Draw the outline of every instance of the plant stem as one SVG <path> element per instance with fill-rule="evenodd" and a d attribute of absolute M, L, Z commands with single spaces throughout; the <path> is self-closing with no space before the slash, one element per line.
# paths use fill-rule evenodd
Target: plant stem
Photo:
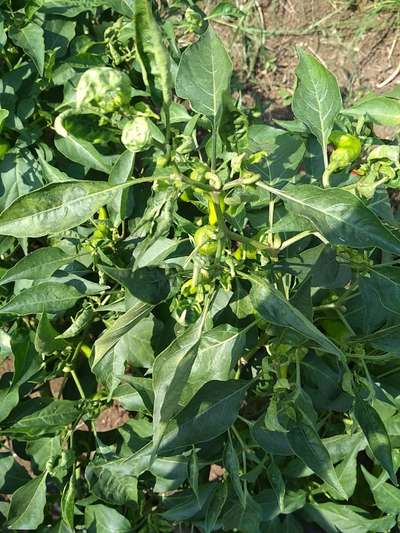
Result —
<path fill-rule="evenodd" d="M 250 245 L 257 249 L 272 252 L 272 249 L 266 244 L 253 239 L 249 238 L 227 229 L 227 235 L 230 239 L 245 243 Z"/>
<path fill-rule="evenodd" d="M 236 426 L 232 425 L 231 428 L 233 432 L 241 447 L 242 451 L 246 451 L 247 450 L 247 446 L 246 445 L 242 439 L 239 433 L 235 427 Z"/>
<path fill-rule="evenodd" d="M 169 163 L 171 156 L 171 134 L 170 113 L 170 109 L 168 104 L 164 104 L 164 108 L 166 127 L 166 139 L 167 157 Z"/>
<path fill-rule="evenodd" d="M 299 233 L 283 242 L 280 247 L 280 251 L 282 251 L 283 250 L 302 239 L 311 235 L 314 235 L 315 232 L 311 230 L 306 230 L 304 231 Z"/>
<path fill-rule="evenodd" d="M 77 375 L 74 369 L 71 369 L 70 372 L 71 376 L 72 376 L 76 386 L 82 399 L 86 399 L 86 397 L 81 384 Z"/>
<path fill-rule="evenodd" d="M 329 188 L 330 186 L 329 177 L 330 179 L 330 173 L 326 167 L 325 169 L 322 176 L 322 182 L 323 188 Z"/>
<path fill-rule="evenodd" d="M 213 119 L 212 134 L 212 142 L 211 163 L 211 171 L 215 173 L 216 163 L 217 142 L 217 123 L 216 116 L 215 114 Z"/>

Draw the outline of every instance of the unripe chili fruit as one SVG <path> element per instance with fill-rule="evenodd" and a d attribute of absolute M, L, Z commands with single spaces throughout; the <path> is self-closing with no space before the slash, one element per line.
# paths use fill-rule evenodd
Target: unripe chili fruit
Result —
<path fill-rule="evenodd" d="M 9 143 L 5 138 L 1 137 L 0 138 L 0 160 L 3 160 L 10 148 L 10 144 Z"/>
<path fill-rule="evenodd" d="M 212 256 L 216 254 L 218 247 L 218 231 L 215 226 L 209 225 L 205 225 L 196 230 L 194 237 L 194 242 L 199 254 L 205 256 Z"/>
<path fill-rule="evenodd" d="M 126 123 L 122 131 L 121 141 L 128 150 L 135 153 L 148 149 L 151 145 L 152 141 L 151 124 L 148 118 L 142 116 L 138 116 Z"/>
<path fill-rule="evenodd" d="M 342 343 L 346 341 L 350 336 L 349 330 L 340 320 L 332 319 L 324 319 L 320 321 L 320 325 L 325 333 L 331 338 L 337 342 Z"/>
<path fill-rule="evenodd" d="M 217 225 L 218 223 L 218 219 L 216 207 L 213 199 L 212 195 L 209 195 L 208 201 L 209 219 L 209 224 L 212 225 Z M 225 210 L 225 205 L 223 196 L 220 193 L 218 196 L 218 202 L 220 210 L 223 213 Z"/>
<path fill-rule="evenodd" d="M 353 135 L 341 132 L 342 131 L 333 131 L 328 140 L 335 146 L 335 150 L 332 152 L 329 163 L 329 170 L 332 172 L 344 168 L 349 165 L 358 158 L 361 152 L 361 143 L 359 138 Z"/>
<path fill-rule="evenodd" d="M 108 215 L 107 211 L 105 207 L 101 207 L 98 213 L 98 217 L 97 220 L 98 222 L 91 238 L 91 241 L 95 241 L 103 239 L 107 237 L 109 232 L 109 230 L 107 224 L 101 223 L 100 221 L 104 221 L 108 220 Z"/>
<path fill-rule="evenodd" d="M 76 93 L 76 104 L 79 109 L 85 106 L 94 106 L 106 113 L 110 113 L 116 111 L 130 103 L 129 102 L 131 97 L 131 85 L 129 76 L 125 72 L 108 67 L 94 67 L 83 73 L 78 83 Z"/>
<path fill-rule="evenodd" d="M 237 249 L 233 252 L 233 256 L 239 261 L 245 259 L 254 260 L 257 256 L 257 252 L 256 248 L 251 245 L 240 243 Z"/>
<path fill-rule="evenodd" d="M 82 353 L 85 357 L 90 358 L 92 350 L 92 348 L 86 344 L 82 344 L 80 348 L 80 349 Z"/>

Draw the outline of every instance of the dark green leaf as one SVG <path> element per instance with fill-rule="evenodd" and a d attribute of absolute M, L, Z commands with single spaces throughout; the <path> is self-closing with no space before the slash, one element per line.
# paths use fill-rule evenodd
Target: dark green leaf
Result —
<path fill-rule="evenodd" d="M 28 255 L 22 258 L 17 264 L 10 268 L 0 280 L 0 285 L 22 279 L 31 280 L 40 280 L 49 278 L 56 270 L 69 263 L 75 259 L 75 256 L 69 257 L 59 248 L 55 247 L 46 247 L 44 248 L 40 248 Z"/>
<path fill-rule="evenodd" d="M 368 402 L 357 395 L 354 402 L 354 415 L 361 428 L 376 459 L 387 472 L 393 483 L 397 485 L 397 480 L 394 468 L 392 454 L 392 449 L 389 437 L 385 425 L 377 412 Z"/>
<path fill-rule="evenodd" d="M 210 25 L 206 31 L 197 42 L 188 47 L 182 55 L 176 79 L 176 92 L 179 97 L 189 100 L 194 110 L 199 113 L 212 117 L 216 117 L 221 106 L 223 93 L 229 89 L 230 80 L 232 72 L 232 64 L 222 43 Z"/>
<path fill-rule="evenodd" d="M 290 328 L 315 342 L 329 353 L 335 354 L 341 357 L 342 353 L 336 345 L 326 337 L 299 311 L 288 302 L 281 293 L 270 284 L 260 278 L 251 277 L 252 287 L 250 297 L 255 309 L 262 318 L 273 324 Z"/>
<path fill-rule="evenodd" d="M 84 222 L 112 198 L 115 189 L 105 182 L 84 181 L 80 182 L 74 181 L 73 182 L 53 183 L 19 198 L 0 214 L 0 234 L 18 237 L 38 237 L 61 232 L 79 225 Z"/>
<path fill-rule="evenodd" d="M 367 482 L 374 497 L 374 499 L 378 508 L 385 513 L 398 515 L 400 512 L 400 489 L 397 488 L 386 482 L 385 477 L 381 476 L 377 478 L 371 474 L 361 465 L 363 474 Z"/>
<path fill-rule="evenodd" d="M 209 500 L 208 504 L 206 509 L 205 522 L 204 528 L 206 533 L 211 533 L 214 529 L 221 514 L 223 508 L 227 499 L 228 493 L 228 486 L 226 482 L 221 482 L 213 495 Z"/>
<path fill-rule="evenodd" d="M 186 447 L 192 444 L 197 444 L 211 440 L 225 432 L 236 420 L 240 407 L 251 382 L 234 380 L 223 382 L 211 381 L 205 384 L 196 394 L 189 403 L 177 416 L 168 429 L 161 443 L 160 454 L 167 454 L 172 450 Z"/>
<path fill-rule="evenodd" d="M 129 520 L 126 518 L 116 510 L 101 504 L 94 505 L 90 505 L 85 508 L 85 523 L 88 532 L 105 533 L 131 533 L 132 529 Z"/>
<path fill-rule="evenodd" d="M 74 528 L 74 506 L 75 504 L 76 488 L 75 471 L 74 469 L 68 483 L 65 485 L 61 501 L 61 512 L 63 521 L 73 530 Z"/>
<path fill-rule="evenodd" d="M 43 76 L 45 51 L 43 30 L 37 23 L 32 22 L 20 29 L 11 31 L 10 36 L 14 43 L 22 49 L 33 61 L 40 75 Z"/>
<path fill-rule="evenodd" d="M 287 437 L 290 445 L 296 455 L 314 472 L 330 486 L 339 492 L 340 495 L 347 499 L 347 496 L 338 479 L 328 452 L 321 440 L 317 432 L 310 426 L 305 423 L 300 423 L 290 428 Z"/>
<path fill-rule="evenodd" d="M 400 254 L 400 241 L 377 217 L 373 212 L 364 205 L 362 201 L 350 192 L 336 188 L 325 190 L 313 185 L 289 185 L 283 190 L 266 187 L 272 192 L 282 198 L 290 211 L 308 219 L 322 235 L 328 239 L 331 244 L 338 245 L 342 244 L 356 248 L 366 248 L 377 247 L 396 254 Z"/>
<path fill-rule="evenodd" d="M 201 317 L 194 325 L 186 330 L 179 336 L 160 354 L 156 357 L 153 367 L 153 387 L 155 395 L 153 413 L 153 438 L 155 450 L 157 449 L 169 421 L 177 411 L 179 401 L 185 385 L 198 352 L 200 339 L 204 328 L 204 317 Z"/>
<path fill-rule="evenodd" d="M 324 151 L 326 151 L 329 136 L 333 127 L 336 118 L 342 107 L 342 100 L 338 84 L 336 78 L 312 55 L 300 48 L 298 49 L 299 63 L 296 69 L 297 83 L 295 92 L 293 98 L 292 107 L 295 117 L 302 121 L 318 139 Z"/>
<path fill-rule="evenodd" d="M 28 529 L 34 530 L 43 522 L 44 516 L 44 509 L 46 502 L 46 485 L 47 471 L 16 490 L 12 497 L 8 517 L 8 523 L 10 528 L 23 530 Z"/>
<path fill-rule="evenodd" d="M 51 282 L 45 282 L 37 286 L 32 287 L 21 292 L 0 308 L 0 314 L 10 314 L 18 316 L 40 313 L 56 313 L 73 307 L 78 300 L 82 295 L 74 286 Z"/>
<path fill-rule="evenodd" d="M 27 401 L 24 405 L 20 405 L 17 412 L 13 412 L 4 422 L 7 428 L 5 433 L 15 435 L 22 435 L 28 437 L 38 437 L 43 435 L 55 433 L 65 428 L 65 426 L 77 420 L 80 412 L 78 402 L 67 400 L 52 400 L 48 398 L 35 398 Z"/>

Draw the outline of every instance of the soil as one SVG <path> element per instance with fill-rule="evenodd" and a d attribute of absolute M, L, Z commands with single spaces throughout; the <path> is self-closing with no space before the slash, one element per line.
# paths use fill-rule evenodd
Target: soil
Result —
<path fill-rule="evenodd" d="M 220 24 L 213 24 L 227 45 L 239 75 L 237 86 L 243 94 L 251 94 L 254 102 L 260 102 L 267 118 L 287 118 L 291 115 L 287 105 L 293 91 L 295 80 L 295 69 L 297 62 L 296 47 L 301 47 L 315 54 L 337 77 L 345 103 L 353 100 L 370 91 L 381 92 L 387 91 L 400 82 L 400 2 L 394 0 L 385 4 L 367 0 L 259 0 L 254 1 L 256 8 L 251 10 L 243 25 L 266 31 L 265 39 L 258 33 L 246 35 Z M 251 3 L 243 0 L 240 6 L 243 11 Z"/>

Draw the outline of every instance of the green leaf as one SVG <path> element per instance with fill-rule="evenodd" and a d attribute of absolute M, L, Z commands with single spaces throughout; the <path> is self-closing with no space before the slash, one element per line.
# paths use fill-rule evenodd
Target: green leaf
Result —
<path fill-rule="evenodd" d="M 234 530 L 236 529 L 244 533 L 258 533 L 263 530 L 261 524 L 263 516 L 263 510 L 261 505 L 249 494 L 247 494 L 246 503 L 246 507 L 244 508 L 239 504 L 231 506 L 224 514 L 222 519 L 225 530 Z M 268 519 L 268 527 L 270 523 Z M 264 530 L 270 532 L 269 527 L 268 530 Z"/>
<path fill-rule="evenodd" d="M 211 533 L 214 529 L 227 499 L 228 493 L 228 484 L 225 482 L 220 482 L 217 489 L 209 500 L 206 509 L 205 519 L 204 526 L 205 533 Z"/>
<path fill-rule="evenodd" d="M 34 530 L 44 521 L 44 509 L 46 502 L 46 484 L 47 472 L 45 472 L 24 485 L 15 491 L 12 497 L 8 515 L 8 522 L 9 528 L 16 529 L 27 529 Z"/>
<path fill-rule="evenodd" d="M 362 430 L 367 440 L 373 454 L 376 459 L 389 475 L 392 482 L 397 485 L 397 479 L 394 469 L 391 443 L 385 425 L 377 412 L 368 402 L 357 395 L 354 402 L 354 415 Z"/>
<path fill-rule="evenodd" d="M 36 250 L 30 254 L 22 258 L 17 264 L 12 267 L 4 274 L 0 280 L 0 285 L 18 280 L 40 280 L 49 278 L 55 271 L 63 266 L 68 264 L 74 260 L 77 256 L 68 256 L 60 248 L 54 247 L 44 247 Z"/>
<path fill-rule="evenodd" d="M 89 142 L 83 139 L 77 139 L 69 133 L 68 137 L 59 138 L 55 140 L 55 147 L 67 158 L 86 167 L 94 169 L 107 174 L 111 173 L 112 166 L 111 162 L 104 156 Z"/>
<path fill-rule="evenodd" d="M 267 472 L 270 483 L 278 501 L 280 510 L 282 513 L 284 509 L 285 494 L 286 492 L 285 483 L 279 468 L 276 464 L 272 458 L 271 461 L 267 467 Z"/>
<path fill-rule="evenodd" d="M 145 406 L 150 413 L 153 411 L 154 399 L 154 394 L 152 384 L 152 380 L 149 378 L 144 378 L 133 376 L 126 375 L 124 378 L 139 394 Z"/>
<path fill-rule="evenodd" d="M 228 1 L 222 1 L 217 4 L 211 11 L 207 19 L 210 19 L 220 17 L 226 17 L 233 18 L 237 19 L 245 16 L 245 13 L 236 7 L 235 5 Z"/>
<path fill-rule="evenodd" d="M 85 507 L 85 525 L 88 532 L 91 531 L 98 533 L 132 533 L 132 528 L 128 519 L 114 509 L 102 504 L 97 504 L 95 505 L 89 505 Z"/>
<path fill-rule="evenodd" d="M 386 516 L 381 518 L 367 518 L 365 510 L 351 505 L 345 505 L 332 502 L 325 503 L 315 503 L 307 504 L 305 510 L 310 519 L 314 521 L 323 528 L 323 531 L 327 533 L 336 533 L 340 531 L 352 533 L 364 533 L 368 532 L 379 533 L 383 533 L 391 530 L 396 521 L 393 515 Z"/>
<path fill-rule="evenodd" d="M 0 106 L 0 130 L 3 126 L 3 124 L 5 120 L 9 115 L 9 111 L 6 109 L 2 109 Z"/>
<path fill-rule="evenodd" d="M 0 490 L 2 494 L 13 494 L 19 488 L 31 479 L 28 474 L 25 468 L 18 463 L 10 452 L 0 452 Z"/>
<path fill-rule="evenodd" d="M 191 397 L 207 382 L 214 380 L 222 381 L 227 380 L 231 377 L 231 373 L 245 350 L 247 328 L 239 329 L 224 324 L 216 327 L 204 333 L 202 336 L 197 356 L 193 364 L 192 369 L 182 396 L 185 399 Z"/>
<path fill-rule="evenodd" d="M 347 496 L 346 501 L 353 495 L 357 482 L 357 455 L 361 448 L 365 448 L 362 442 L 360 445 L 355 447 L 335 468 L 338 479 Z M 328 492 L 336 499 L 342 499 L 343 497 L 333 488 L 329 487 Z"/>
<path fill-rule="evenodd" d="M 250 297 L 256 311 L 263 319 L 276 325 L 289 328 L 297 332 L 314 341 L 329 353 L 342 357 L 342 353 L 336 345 L 326 337 L 299 311 L 288 302 L 280 292 L 267 282 L 252 275 L 251 279 L 252 289 L 250 293 Z"/>
<path fill-rule="evenodd" d="M 154 87 L 161 91 L 164 104 L 168 106 L 171 101 L 171 89 L 172 83 L 170 71 L 170 61 L 169 54 L 163 42 L 161 31 L 153 15 L 151 2 L 148 0 L 135 0 L 134 14 L 135 44 L 138 58 L 142 68 L 142 73 L 147 86 Z"/>
<path fill-rule="evenodd" d="M 161 353 L 156 357 L 153 367 L 153 387 L 155 395 L 153 413 L 153 432 L 154 454 L 156 452 L 162 437 L 169 421 L 177 411 L 178 405 L 185 385 L 198 352 L 199 344 L 204 327 L 204 316 L 202 316 L 194 325 L 188 328 L 180 335 Z"/>
<path fill-rule="evenodd" d="M 191 454 L 189 458 L 188 467 L 188 479 L 190 486 L 194 493 L 198 501 L 200 507 L 199 486 L 199 465 L 198 456 L 195 447 L 193 446 Z"/>
<path fill-rule="evenodd" d="M 112 199 L 108 203 L 108 209 L 110 216 L 113 220 L 114 226 L 118 226 L 121 221 L 126 219 L 131 215 L 134 203 L 130 190 L 123 190 L 116 193 Z M 110 185 L 114 185 L 127 182 L 131 177 L 135 156 L 133 152 L 126 150 L 117 160 L 110 173 L 109 180 Z"/>
<path fill-rule="evenodd" d="M 0 214 L 0 235 L 11 235 L 15 237 L 40 237 L 65 231 L 81 224 L 87 220 L 113 197 L 116 187 L 100 181 L 72 181 L 74 182 L 53 183 L 32 192 L 17 199 Z"/>
<path fill-rule="evenodd" d="M 129 464 L 125 465 L 124 463 L 117 464 L 109 463 L 98 464 L 92 463 L 86 468 L 85 475 L 92 492 L 101 499 L 112 504 L 119 505 L 131 504 L 137 501 L 138 497 L 137 490 L 137 485 L 138 481 L 136 477 L 131 474 L 131 470 Z"/>
<path fill-rule="evenodd" d="M 253 124 L 248 129 L 248 149 L 253 152 L 265 151 L 266 155 L 258 162 L 250 164 L 250 170 L 258 173 L 267 181 L 272 184 L 282 181 L 286 181 L 293 177 L 304 158 L 306 148 L 303 139 L 295 136 L 281 129 L 264 124 Z M 274 223 L 274 230 L 278 231 L 277 223 Z"/>
<path fill-rule="evenodd" d="M 338 479 L 330 457 L 317 432 L 310 425 L 303 423 L 299 423 L 296 425 L 292 426 L 287 434 L 288 441 L 295 454 L 316 474 L 343 497 L 347 500 L 347 496 Z"/>
<path fill-rule="evenodd" d="M 154 362 L 154 340 L 161 332 L 157 321 L 151 315 L 141 319 L 142 320 L 129 329 L 126 333 L 122 335 L 115 346 L 115 351 L 122 354 L 120 355 L 134 367 L 151 368 Z"/>
<path fill-rule="evenodd" d="M 61 501 L 61 515 L 64 522 L 74 531 L 74 510 L 76 490 L 75 469 L 73 469 L 69 482 L 65 485 Z"/>
<path fill-rule="evenodd" d="M 72 320 L 72 324 L 61 334 L 56 337 L 59 339 L 69 339 L 75 337 L 83 331 L 89 326 L 92 321 L 94 316 L 94 312 L 91 306 L 84 306 Z"/>
<path fill-rule="evenodd" d="M 94 347 L 94 358 L 92 364 L 93 369 L 105 355 L 108 352 L 115 347 L 115 346 L 122 337 L 144 318 L 148 315 L 152 308 L 153 307 L 149 304 L 137 301 L 130 309 L 116 320 L 96 341 Z"/>
<path fill-rule="evenodd" d="M 240 478 L 240 466 L 237 454 L 235 449 L 232 443 L 232 440 L 229 433 L 229 437 L 224 452 L 224 465 L 226 469 L 229 474 L 229 478 L 236 494 L 243 508 L 247 507 L 246 506 L 246 495 L 243 488 Z"/>
<path fill-rule="evenodd" d="M 336 78 L 312 55 L 298 48 L 299 63 L 296 69 L 297 83 L 292 102 L 292 107 L 295 117 L 303 122 L 317 138 L 322 147 L 323 151 L 326 153 L 328 138 L 331 132 L 336 118 L 342 107 L 342 100 L 338 84 Z"/>
<path fill-rule="evenodd" d="M 56 351 L 61 351 L 66 348 L 67 344 L 64 340 L 58 338 L 58 333 L 53 326 L 48 318 L 47 314 L 43 313 L 40 317 L 36 332 L 34 344 L 35 344 L 35 349 L 40 353 L 52 353 Z"/>
<path fill-rule="evenodd" d="M 397 488 L 386 482 L 386 476 L 375 477 L 366 470 L 362 464 L 361 466 L 362 472 L 367 482 L 374 497 L 375 502 L 378 508 L 385 513 L 395 515 L 400 514 L 400 490 Z"/>
<path fill-rule="evenodd" d="M 211 381 L 205 384 L 195 395 L 189 403 L 176 417 L 169 425 L 160 446 L 160 454 L 166 455 L 191 445 L 209 441 L 224 433 L 234 422 L 238 415 L 241 404 L 245 397 L 247 389 L 251 386 L 251 382 L 242 380 L 230 380 L 225 382 Z"/>
<path fill-rule="evenodd" d="M 374 294 L 377 300 L 385 309 L 391 313 L 400 314 L 400 309 L 397 303 L 400 297 L 400 276 L 399 269 L 395 266 L 388 266 L 376 268 L 370 267 L 361 278 L 360 282 L 367 292 Z"/>
<path fill-rule="evenodd" d="M 170 291 L 170 282 L 164 270 L 156 266 L 149 266 L 138 268 L 133 271 L 129 269 L 118 269 L 104 265 L 99 266 L 108 276 L 127 288 L 132 295 L 144 302 L 155 305 L 166 299 Z"/>
<path fill-rule="evenodd" d="M 32 22 L 20 29 L 13 29 L 9 34 L 14 44 L 20 47 L 33 61 L 40 75 L 43 76 L 44 66 L 45 50 L 43 29 L 37 24 Z"/>
<path fill-rule="evenodd" d="M 73 307 L 82 295 L 74 286 L 53 282 L 44 282 L 40 284 L 24 290 L 15 296 L 7 303 L 0 307 L 0 314 L 9 314 L 19 316 L 41 313 L 57 313 Z"/>
<path fill-rule="evenodd" d="M 114 400 L 118 401 L 125 410 L 130 411 L 140 412 L 142 411 L 147 412 L 148 410 L 144 403 L 141 395 L 131 384 L 127 383 L 122 383 L 116 387 L 113 392 L 112 397 Z M 140 379 L 146 379 L 145 377 Z M 152 409 L 149 411 L 152 412 Z"/>
<path fill-rule="evenodd" d="M 55 400 L 48 398 L 33 398 L 19 405 L 17 412 L 14 412 L 5 420 L 6 430 L 2 430 L 3 434 L 38 438 L 37 437 L 56 433 L 61 430 L 65 429 L 65 426 L 77 420 L 80 412 L 78 402 L 69 400 Z"/>
<path fill-rule="evenodd" d="M 221 107 L 223 93 L 229 89 L 232 70 L 232 63 L 221 41 L 210 25 L 197 42 L 188 47 L 182 55 L 177 74 L 176 83 L 176 92 L 179 97 L 189 100 L 195 111 L 210 117 L 216 117 Z"/>
<path fill-rule="evenodd" d="M 400 241 L 378 218 L 363 202 L 350 192 L 335 188 L 325 190 L 313 185 L 289 185 L 282 190 L 276 189 L 261 183 L 261 187 L 266 189 L 283 199 L 289 211 L 308 219 L 323 236 L 328 239 L 331 244 L 338 245 L 346 245 L 356 248 L 365 248 L 378 247 L 386 251 L 398 254 L 400 253 Z"/>
<path fill-rule="evenodd" d="M 344 110 L 343 113 L 348 115 L 357 117 L 359 116 L 363 116 L 375 123 L 387 126 L 391 126 L 394 127 L 400 125 L 400 101 L 384 96 L 374 96 L 368 98 L 361 102 L 357 103 L 353 106 Z"/>
<path fill-rule="evenodd" d="M 41 358 L 34 348 L 31 338 L 30 332 L 26 329 L 21 327 L 15 329 L 12 333 L 10 342 L 12 353 L 14 357 L 14 373 L 12 381 L 9 388 L 0 389 L 0 400 L 1 406 L 0 417 L 0 421 L 6 419 L 12 410 L 18 404 L 20 393 L 20 388 L 33 376 L 39 371 L 41 364 Z"/>

